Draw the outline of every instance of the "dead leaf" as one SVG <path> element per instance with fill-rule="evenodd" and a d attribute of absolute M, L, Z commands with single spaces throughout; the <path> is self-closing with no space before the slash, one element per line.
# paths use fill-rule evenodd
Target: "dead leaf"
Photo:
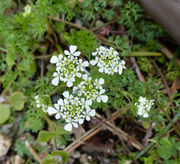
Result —
<path fill-rule="evenodd" d="M 0 135 L 0 157 L 6 155 L 6 154 L 8 151 L 11 145 L 11 139 L 10 139 L 7 137 L 1 134 Z"/>
<path fill-rule="evenodd" d="M 85 131 L 83 127 L 81 126 L 83 125 L 79 125 L 78 128 L 74 128 L 74 131 L 73 131 L 76 139 L 80 138 L 84 133 L 85 135 Z"/>
<path fill-rule="evenodd" d="M 113 154 L 114 150 L 113 149 L 113 145 L 108 143 L 101 143 L 95 142 L 91 142 L 86 144 L 82 147 L 83 150 L 89 153 L 93 153 L 95 152 L 109 154 Z"/>

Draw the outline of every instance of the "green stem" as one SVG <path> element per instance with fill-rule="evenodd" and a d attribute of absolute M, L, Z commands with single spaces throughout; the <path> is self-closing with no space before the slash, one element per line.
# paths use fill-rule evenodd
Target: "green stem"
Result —
<path fill-rule="evenodd" d="M 7 50 L 1 47 L 0 46 L 0 51 L 7 53 Z"/>
<path fill-rule="evenodd" d="M 131 102 L 132 104 L 132 102 L 127 95 L 129 95 L 126 91 L 122 91 L 123 95 L 126 97 L 130 104 Z M 132 100 L 131 96 L 130 97 Z"/>

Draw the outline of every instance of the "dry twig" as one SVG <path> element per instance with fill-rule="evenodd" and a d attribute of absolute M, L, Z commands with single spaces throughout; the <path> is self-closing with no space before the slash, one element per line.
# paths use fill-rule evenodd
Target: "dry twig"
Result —
<path fill-rule="evenodd" d="M 145 82 L 145 79 L 140 70 L 136 62 L 135 57 L 131 57 L 130 59 L 132 63 L 136 73 L 140 81 Z"/>
<path fill-rule="evenodd" d="M 27 148 L 38 162 L 41 163 L 42 161 L 40 157 L 39 156 L 31 146 L 27 140 L 26 139 L 25 144 Z"/>

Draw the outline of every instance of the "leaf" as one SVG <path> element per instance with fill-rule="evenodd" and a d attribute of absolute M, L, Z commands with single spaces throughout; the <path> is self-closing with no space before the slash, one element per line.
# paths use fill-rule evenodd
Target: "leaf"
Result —
<path fill-rule="evenodd" d="M 54 156 L 49 155 L 47 156 L 42 160 L 42 164 L 57 164 L 54 159 Z"/>
<path fill-rule="evenodd" d="M 6 62 L 9 68 L 11 69 L 11 68 L 14 64 L 15 63 L 16 55 L 11 54 L 7 54 L 6 58 Z"/>
<path fill-rule="evenodd" d="M 24 94 L 21 92 L 15 92 L 11 95 L 10 100 L 10 104 L 18 111 L 22 110 L 24 108 L 25 98 Z"/>
<path fill-rule="evenodd" d="M 54 133 L 47 131 L 40 131 L 39 135 L 38 136 L 38 140 L 41 142 L 47 142 L 52 138 L 56 136 L 56 133 Z"/>
<path fill-rule="evenodd" d="M 176 142 L 178 143 L 175 143 L 175 147 L 179 152 L 180 150 L 180 142 Z"/>
<path fill-rule="evenodd" d="M 173 154 L 174 153 L 172 145 L 168 140 L 169 139 L 163 138 L 161 138 L 160 143 L 160 145 L 158 145 L 157 149 L 159 156 L 165 160 L 168 160 Z"/>
<path fill-rule="evenodd" d="M 10 110 L 10 106 L 6 104 L 0 104 L 0 124 L 2 124 L 6 122 L 9 118 L 11 113 Z"/>
<path fill-rule="evenodd" d="M 62 162 L 67 162 L 69 157 L 69 154 L 67 152 L 61 151 L 55 151 L 50 154 L 53 156 L 61 156 L 62 158 Z"/>
<path fill-rule="evenodd" d="M 64 131 L 64 127 L 56 126 L 56 133 L 59 135 L 70 134 L 70 132 L 69 132 L 65 130 Z"/>
<path fill-rule="evenodd" d="M 47 156 L 43 159 L 42 164 L 57 164 L 58 161 L 58 163 L 67 162 L 68 161 L 69 155 L 67 152 L 61 151 L 55 151 L 51 153 L 52 154 Z"/>
<path fill-rule="evenodd" d="M 26 59 L 23 59 L 18 65 L 18 69 L 26 72 L 32 73 L 36 72 L 36 64 L 35 60 L 34 60 L 30 62 Z"/>

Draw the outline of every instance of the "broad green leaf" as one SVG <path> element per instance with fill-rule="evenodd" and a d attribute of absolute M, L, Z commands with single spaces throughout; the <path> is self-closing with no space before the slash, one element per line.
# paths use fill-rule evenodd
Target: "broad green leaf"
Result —
<path fill-rule="evenodd" d="M 2 124 L 6 122 L 9 118 L 11 113 L 10 110 L 10 106 L 6 104 L 0 104 L 0 124 Z"/>
<path fill-rule="evenodd" d="M 14 64 L 15 63 L 16 55 L 11 54 L 7 54 L 6 58 L 6 62 L 9 68 L 11 69 L 11 68 Z"/>
<path fill-rule="evenodd" d="M 59 135 L 70 134 L 70 132 L 69 132 L 65 130 L 64 131 L 64 127 L 56 126 L 56 133 Z"/>
<path fill-rule="evenodd" d="M 50 154 L 53 156 L 61 156 L 62 160 L 62 162 L 67 162 L 69 157 L 69 154 L 67 152 L 61 151 L 55 151 Z"/>
<path fill-rule="evenodd" d="M 161 138 L 160 143 L 160 145 L 158 145 L 157 149 L 159 156 L 165 160 L 168 160 L 173 154 L 174 153 L 172 145 L 168 140 L 169 139 L 163 138 Z"/>
<path fill-rule="evenodd" d="M 24 108 L 25 98 L 24 94 L 21 92 L 14 92 L 10 97 L 10 104 L 18 111 L 22 110 Z"/>
<path fill-rule="evenodd" d="M 52 138 L 56 136 L 56 133 L 54 133 L 47 131 L 40 131 L 38 136 L 38 140 L 41 142 L 47 142 Z"/>
<path fill-rule="evenodd" d="M 164 164 L 179 164 L 177 161 L 173 160 L 168 160 L 164 161 Z"/>
<path fill-rule="evenodd" d="M 18 65 L 18 69 L 26 72 L 32 73 L 36 72 L 36 64 L 35 60 L 34 60 L 30 62 L 26 59 L 23 59 Z"/>
<path fill-rule="evenodd" d="M 54 156 L 49 155 L 47 156 L 42 160 L 42 164 L 56 164 L 58 163 L 54 160 Z"/>
<path fill-rule="evenodd" d="M 179 152 L 180 150 L 180 142 L 176 142 L 178 143 L 175 143 L 175 147 Z"/>

